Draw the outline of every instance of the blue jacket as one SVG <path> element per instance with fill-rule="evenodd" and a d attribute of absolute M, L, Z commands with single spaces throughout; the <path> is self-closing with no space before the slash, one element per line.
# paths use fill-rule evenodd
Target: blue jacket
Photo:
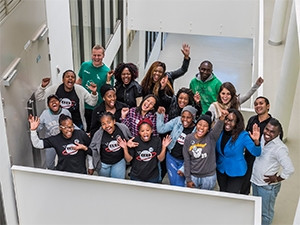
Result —
<path fill-rule="evenodd" d="M 242 176 L 246 174 L 247 168 L 247 164 L 244 158 L 244 149 L 247 148 L 250 153 L 255 156 L 260 156 L 261 152 L 261 147 L 255 145 L 255 144 L 249 135 L 246 131 L 242 131 L 239 135 L 236 141 L 232 144 L 232 136 L 224 147 L 224 154 L 222 153 L 221 148 L 221 142 L 223 135 L 224 131 L 223 130 L 217 142 L 216 146 L 217 166 L 217 170 L 222 173 L 226 173 L 228 176 L 233 177 Z"/>
<path fill-rule="evenodd" d="M 181 121 L 181 116 L 176 117 L 166 123 L 164 123 L 164 114 L 162 114 L 156 113 L 157 117 L 156 126 L 157 128 L 157 132 L 161 134 L 171 131 L 172 131 L 170 135 L 172 139 L 171 143 L 167 147 L 170 153 L 172 149 L 173 149 L 175 145 L 177 140 L 182 133 L 184 129 L 183 125 Z"/>

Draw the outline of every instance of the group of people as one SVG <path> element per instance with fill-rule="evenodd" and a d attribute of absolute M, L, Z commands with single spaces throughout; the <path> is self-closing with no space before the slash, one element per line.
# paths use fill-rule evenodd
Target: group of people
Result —
<path fill-rule="evenodd" d="M 174 81 L 186 73 L 190 62 L 190 46 L 184 43 L 181 50 L 184 57 L 182 65 L 178 70 L 167 72 L 165 63 L 157 61 L 152 64 L 140 84 L 136 80 L 138 73 L 138 67 L 131 63 L 120 63 L 114 70 L 110 70 L 103 62 L 105 51 L 103 47 L 97 45 L 92 48 L 92 60 L 82 64 L 77 79 L 74 71 L 68 70 L 63 73 L 62 84 L 48 86 L 50 79 L 45 77 L 35 93 L 36 100 L 46 100 L 48 108 L 38 117 L 30 116 L 31 141 L 34 147 L 46 150 L 46 168 L 93 175 L 96 170 L 97 175 L 124 179 L 126 175 L 126 167 L 131 166 L 130 180 L 160 183 L 167 173 L 171 185 L 212 190 L 219 186 L 220 191 L 235 193 L 249 194 L 251 183 L 253 195 L 261 196 L 263 200 L 262 220 L 263 224 L 271 224 L 273 216 L 275 200 L 280 188 L 281 181 L 288 178 L 294 170 L 286 145 L 282 141 L 283 132 L 280 122 L 269 114 L 270 103 L 266 97 L 258 96 L 254 103 L 255 115 L 249 119 L 246 128 L 243 116 L 239 110 L 241 104 L 250 98 L 263 82 L 261 76 L 245 95 L 238 95 L 233 84 L 229 82 L 222 83 L 213 73 L 213 64 L 204 60 L 199 67 L 199 73 L 191 80 L 189 88 L 182 86 L 175 95 L 173 87 Z M 45 128 L 46 134 L 42 140 L 35 131 Z M 58 159 L 55 167 L 56 154 Z"/>

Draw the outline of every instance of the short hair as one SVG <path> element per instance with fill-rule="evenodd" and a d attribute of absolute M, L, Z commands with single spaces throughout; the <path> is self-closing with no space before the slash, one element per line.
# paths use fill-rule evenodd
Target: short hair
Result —
<path fill-rule="evenodd" d="M 188 95 L 189 99 L 188 105 L 193 105 L 194 100 L 193 97 L 194 99 L 194 94 L 190 88 L 183 87 L 179 89 L 176 95 L 177 102 L 178 100 L 178 99 L 180 95 L 180 94 L 184 93 Z"/>
<path fill-rule="evenodd" d="M 266 105 L 269 105 L 270 103 L 268 99 L 269 98 L 267 98 L 263 96 L 259 96 L 254 100 L 256 101 L 258 99 L 264 99 L 266 103 Z"/>
<path fill-rule="evenodd" d="M 62 79 L 63 77 L 63 80 L 65 76 L 68 72 L 72 72 L 74 75 L 76 80 L 76 75 L 74 71 L 70 69 L 69 69 L 67 70 L 63 73 Z"/>
<path fill-rule="evenodd" d="M 59 125 L 62 125 L 62 122 L 67 120 L 71 120 L 73 122 L 72 118 L 70 116 L 63 114 L 62 113 L 59 117 Z"/>
<path fill-rule="evenodd" d="M 279 136 L 282 141 L 283 137 L 283 129 L 281 123 L 275 118 L 271 118 L 268 123 L 272 125 L 273 126 L 278 127 L 280 133 Z"/>
<path fill-rule="evenodd" d="M 103 112 L 100 116 L 100 121 L 101 123 L 101 119 L 106 116 L 112 118 L 110 119 L 115 120 L 115 118 L 114 114 L 113 114 L 110 112 L 107 111 Z"/>
<path fill-rule="evenodd" d="M 211 69 L 213 69 L 213 65 L 210 61 L 206 60 L 205 60 L 201 62 L 199 67 L 200 67 L 204 64 L 206 63 L 210 65 Z"/>
<path fill-rule="evenodd" d="M 102 50 L 104 54 L 105 52 L 105 48 L 98 44 L 94 45 L 96 46 L 93 46 L 92 50 Z"/>

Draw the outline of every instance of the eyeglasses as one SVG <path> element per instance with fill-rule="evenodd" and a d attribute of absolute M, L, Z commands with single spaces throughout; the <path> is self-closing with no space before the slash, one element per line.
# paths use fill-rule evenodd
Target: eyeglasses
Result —
<path fill-rule="evenodd" d="M 225 122 L 235 123 L 236 121 L 233 119 L 231 119 L 225 118 Z"/>
<path fill-rule="evenodd" d="M 72 126 L 67 127 L 65 126 L 60 125 L 61 128 L 66 130 L 67 129 L 74 129 L 74 125 Z"/>

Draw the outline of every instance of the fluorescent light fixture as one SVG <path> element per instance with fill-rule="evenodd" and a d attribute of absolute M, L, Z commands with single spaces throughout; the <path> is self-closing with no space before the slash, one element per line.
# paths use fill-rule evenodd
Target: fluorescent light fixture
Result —
<path fill-rule="evenodd" d="M 48 31 L 48 28 L 46 24 L 43 24 L 36 33 L 31 40 L 32 42 L 36 42 L 38 40 L 44 40 Z"/>
<path fill-rule="evenodd" d="M 19 63 L 21 60 L 21 58 L 16 58 L 9 66 L 5 71 L 3 74 L 3 82 L 4 86 L 10 86 L 15 77 L 17 73 L 17 69 L 16 68 Z"/>

